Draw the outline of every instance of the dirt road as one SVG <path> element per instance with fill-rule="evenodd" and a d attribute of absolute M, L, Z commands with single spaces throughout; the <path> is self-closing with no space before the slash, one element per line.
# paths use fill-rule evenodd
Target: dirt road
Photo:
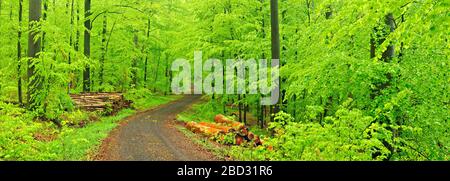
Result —
<path fill-rule="evenodd" d="M 104 140 L 98 153 L 95 157 L 96 160 L 125 160 L 148 161 L 157 161 L 161 160 L 174 161 L 218 160 L 214 155 L 194 143 L 182 133 L 175 128 L 175 121 L 176 115 L 189 107 L 190 105 L 199 100 L 200 96 L 188 95 L 176 101 L 145 112 L 140 113 L 127 119 L 127 121 L 112 132 L 108 138 Z"/>

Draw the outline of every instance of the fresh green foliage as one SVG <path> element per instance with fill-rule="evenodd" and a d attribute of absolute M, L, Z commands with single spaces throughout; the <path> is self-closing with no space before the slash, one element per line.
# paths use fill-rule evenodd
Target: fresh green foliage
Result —
<path fill-rule="evenodd" d="M 89 160 L 91 155 L 95 153 L 102 140 L 107 137 L 110 131 L 119 125 L 117 124 L 126 117 L 137 112 L 135 110 L 127 109 L 122 110 L 114 116 L 108 117 L 101 117 L 95 113 L 91 113 L 80 111 L 68 112 L 64 113 L 61 117 L 63 127 L 59 128 L 51 122 L 33 121 L 33 116 L 25 110 L 16 106 L 0 102 L 0 160 Z M 151 99 L 158 100 L 146 105 L 142 105 L 141 109 L 147 109 L 172 101 L 178 97 L 174 97 L 148 96 L 147 101 Z M 144 102 L 142 99 L 138 101 Z"/>
<path fill-rule="evenodd" d="M 266 146 L 255 149 L 237 148 L 238 159 L 267 160 L 449 160 L 450 100 L 450 35 L 447 31 L 450 27 L 450 5 L 448 1 L 425 0 L 418 1 L 400 0 L 385 0 L 381 1 L 359 0 L 340 1 L 326 0 L 281 0 L 280 5 L 280 17 L 282 53 L 282 87 L 284 94 L 281 108 L 285 113 L 279 114 L 269 126 L 275 134 L 266 138 Z M 268 1 L 239 1 L 235 0 L 221 1 L 192 1 L 195 25 L 196 46 L 201 46 L 206 57 L 227 58 L 270 58 L 270 22 Z M 258 105 L 259 95 L 248 95 L 244 98 L 230 95 L 220 97 L 222 104 L 249 104 L 250 112 L 256 115 L 262 114 Z M 273 151 L 269 151 L 267 146 L 273 147 Z M 269 114 L 263 118 L 268 121 Z"/>
<path fill-rule="evenodd" d="M 231 156 L 245 160 L 449 160 L 450 136 L 450 1 L 444 0 L 279 0 L 281 52 L 281 99 L 279 105 L 281 112 L 277 115 L 269 106 L 260 106 L 261 95 L 213 95 L 190 111 L 179 114 L 179 119 L 185 121 L 211 121 L 215 114 L 237 115 L 235 120 L 241 120 L 265 137 L 263 146 L 256 148 L 234 147 Z M 124 92 L 126 99 L 134 101 L 134 109 L 144 109 L 178 98 L 170 95 L 171 81 L 176 72 L 170 72 L 171 63 L 178 58 L 193 59 L 193 52 L 201 49 L 205 62 L 207 58 L 228 59 L 270 59 L 271 53 L 270 0 L 180 0 L 162 1 L 116 0 L 92 1 L 90 16 L 85 17 L 83 0 L 41 1 L 47 6 L 39 22 L 28 22 L 30 0 L 23 0 L 22 13 L 16 0 L 2 0 L 0 15 L 0 159 L 13 160 L 78 159 L 114 125 L 112 121 L 104 121 L 99 114 L 76 111 L 68 93 L 83 93 L 83 71 L 90 67 L 90 92 Z M 42 46 L 36 58 L 27 57 L 29 33 L 37 35 L 33 41 L 42 40 Z M 85 20 L 92 21 L 92 29 L 86 32 L 92 42 L 84 42 Z M 256 116 L 257 122 L 250 122 L 246 114 Z M 256 83 L 246 78 L 246 84 L 253 87 Z M 27 72 L 33 65 L 36 71 L 30 76 Z M 28 105 L 28 92 L 33 100 L 34 105 Z M 64 124 L 61 129 L 48 121 Z M 19 23 L 20 11 L 24 18 Z M 90 56 L 85 55 L 84 50 L 89 50 Z"/>

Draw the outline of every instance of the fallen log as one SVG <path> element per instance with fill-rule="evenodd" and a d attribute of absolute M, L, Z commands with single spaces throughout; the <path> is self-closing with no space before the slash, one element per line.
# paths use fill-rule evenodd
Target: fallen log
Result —
<path fill-rule="evenodd" d="M 217 124 L 204 122 L 200 122 L 199 124 L 205 126 L 215 128 L 220 130 L 224 132 L 224 133 L 228 133 L 236 131 L 231 127 Z"/>
<path fill-rule="evenodd" d="M 230 126 L 236 130 L 240 130 L 245 128 L 245 125 L 242 123 L 234 121 L 229 119 L 223 115 L 221 114 L 219 114 L 215 116 L 214 120 L 216 123 L 220 123 Z"/>
<path fill-rule="evenodd" d="M 186 128 L 193 132 L 198 134 L 202 134 L 209 137 L 213 137 L 218 135 L 220 134 L 224 134 L 225 132 L 219 129 L 203 125 L 200 124 L 195 122 L 189 122 L 188 124 L 187 122 Z"/>
<path fill-rule="evenodd" d="M 103 112 L 107 111 L 109 114 L 113 114 L 118 112 L 121 109 L 125 108 L 130 107 L 131 103 L 131 102 L 124 99 L 123 94 L 119 93 L 83 93 L 79 94 L 71 94 L 70 96 L 74 103 L 76 107 L 77 107 L 84 110 L 91 111 L 99 111 Z"/>

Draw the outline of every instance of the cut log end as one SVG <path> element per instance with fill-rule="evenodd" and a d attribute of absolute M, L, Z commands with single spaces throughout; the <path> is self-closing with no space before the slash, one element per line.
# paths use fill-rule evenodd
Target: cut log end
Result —
<path fill-rule="evenodd" d="M 122 93 L 83 93 L 79 94 L 71 94 L 70 96 L 74 103 L 77 108 L 82 109 L 88 111 L 93 111 L 108 112 L 108 114 L 113 114 L 117 113 L 121 109 L 130 107 L 131 103 L 130 101 L 125 100 Z"/>

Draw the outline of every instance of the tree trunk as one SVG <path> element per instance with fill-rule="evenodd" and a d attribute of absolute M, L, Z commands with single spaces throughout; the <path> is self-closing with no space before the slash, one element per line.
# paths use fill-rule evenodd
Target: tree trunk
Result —
<path fill-rule="evenodd" d="M 385 22 L 388 27 L 388 31 L 385 36 L 387 36 L 392 32 L 395 30 L 395 21 L 392 13 L 388 13 L 385 18 Z M 383 61 L 388 62 L 390 62 L 394 56 L 395 52 L 395 47 L 394 47 L 391 42 L 390 44 L 387 48 L 387 50 L 383 53 L 382 57 Z M 383 40 L 384 43 L 385 39 L 385 37 Z"/>
<path fill-rule="evenodd" d="M 71 28 L 69 40 L 69 44 L 72 48 L 73 44 L 73 31 L 72 31 L 74 27 L 74 0 L 71 0 L 70 20 L 70 26 Z M 69 83 L 67 88 L 67 92 L 70 93 L 72 83 L 72 79 L 71 77 L 72 71 L 69 71 Z M 71 62 L 72 57 L 71 52 L 69 52 L 68 57 L 68 63 L 69 65 L 73 62 Z"/>
<path fill-rule="evenodd" d="M 103 16 L 103 24 L 101 46 L 101 53 L 100 64 L 101 62 L 100 69 L 100 76 L 99 74 L 100 82 L 100 86 L 103 87 L 104 83 L 104 64 L 106 56 L 106 47 L 107 29 L 107 17 L 105 13 Z M 102 91 L 103 88 L 102 87 L 100 91 Z"/>
<path fill-rule="evenodd" d="M 228 102 L 227 102 L 225 98 L 225 94 L 222 94 L 222 97 L 223 111 L 224 116 L 227 112 L 227 111 L 226 107 Z M 221 52 L 222 63 L 223 69 L 221 70 L 226 70 L 225 63 L 225 53 L 223 49 Z M 226 85 L 226 80 L 225 71 L 222 71 L 223 83 L 222 81 L 223 85 Z"/>
<path fill-rule="evenodd" d="M 306 0 L 307 11 L 308 23 L 310 26 L 311 22 L 311 4 L 310 0 Z"/>
<path fill-rule="evenodd" d="M 248 107 L 247 103 L 246 94 L 243 94 L 244 103 L 243 104 L 244 111 L 243 116 L 243 120 L 244 124 L 247 124 L 247 115 Z"/>
<path fill-rule="evenodd" d="M 271 41 L 272 47 L 271 45 L 272 55 L 272 60 L 280 60 L 280 40 L 279 25 L 278 6 L 278 0 L 271 0 L 270 2 L 271 16 L 271 37 L 272 43 Z M 278 103 L 274 106 L 273 111 L 271 115 L 273 118 L 272 114 L 277 114 L 280 110 L 280 102 L 278 99 Z M 281 90 L 281 86 L 279 84 L 278 86 L 278 90 Z M 281 96 L 278 97 L 281 98 Z"/>
<path fill-rule="evenodd" d="M 35 77 L 36 74 L 34 62 L 37 57 L 38 59 L 38 54 L 41 49 L 41 39 L 38 35 L 39 32 L 30 31 L 28 39 L 28 57 L 30 58 L 28 61 L 28 69 L 27 73 L 28 77 L 28 90 L 27 94 L 28 106 L 30 110 L 34 110 L 38 107 L 37 103 L 36 94 L 40 89 L 42 85 L 38 78 L 39 77 Z M 39 22 L 41 17 L 42 11 L 41 6 L 42 8 L 42 0 L 29 0 L 29 21 L 31 26 L 35 26 L 33 22 Z M 30 27 L 31 30 L 34 27 Z M 35 39 L 36 36 L 38 36 L 36 40 Z"/>
<path fill-rule="evenodd" d="M 266 25 L 265 15 L 263 11 L 264 3 L 265 0 L 261 0 L 261 5 L 260 10 L 262 14 L 262 20 L 261 18 L 262 27 L 261 25 L 262 40 L 265 40 L 266 38 L 265 23 Z M 261 128 L 264 128 L 265 122 L 264 124 L 265 115 L 264 117 L 264 112 L 265 106 L 263 105 L 261 105 L 261 100 L 263 96 L 261 93 L 260 98 L 260 100 L 258 104 L 260 107 L 259 116 L 258 116 Z M 262 52 L 261 59 L 266 59 L 266 54 L 265 56 L 264 49 Z"/>
<path fill-rule="evenodd" d="M 165 90 L 166 90 L 164 94 L 165 95 L 166 95 L 170 92 L 171 86 L 172 73 L 169 70 L 170 63 L 169 59 L 170 61 L 169 55 L 168 53 L 164 54 L 166 55 L 166 67 L 165 74 L 167 79 L 165 80 L 167 80 L 166 85 L 167 86 Z"/>
<path fill-rule="evenodd" d="M 325 104 L 324 109 L 324 111 L 322 115 L 322 119 L 330 114 L 333 103 L 333 98 L 332 96 L 328 96 L 327 101 Z M 332 8 L 331 5 L 328 5 L 327 8 L 327 12 L 325 14 L 325 18 L 327 19 L 331 19 L 333 14 Z M 326 39 L 329 42 L 331 38 L 327 34 Z"/>
<path fill-rule="evenodd" d="M 390 13 L 385 16 L 384 22 L 386 27 L 382 29 L 374 28 L 374 34 L 379 36 L 372 36 L 371 41 L 371 52 L 370 57 L 375 59 L 376 55 L 376 47 L 380 45 L 386 41 L 386 37 L 392 32 L 395 30 L 395 25 L 394 18 L 392 13 Z M 391 43 L 387 48 L 382 54 L 382 61 L 389 63 L 394 56 L 395 52 L 395 48 Z M 380 30 L 382 35 L 380 35 L 376 32 L 380 32 Z M 375 40 L 377 39 L 378 41 Z"/>
<path fill-rule="evenodd" d="M 402 60 L 402 59 L 404 52 L 404 42 L 401 42 L 400 47 L 400 51 L 398 56 L 399 58 L 399 62 L 403 61 Z M 401 16 L 401 22 L 403 23 L 405 22 L 405 18 L 403 13 Z"/>
<path fill-rule="evenodd" d="M 13 2 L 12 4 L 11 2 L 10 7 L 9 20 L 12 21 L 13 11 Z"/>
<path fill-rule="evenodd" d="M 238 94 L 238 106 L 239 118 L 239 122 L 242 122 L 242 107 L 241 98 L 241 94 Z"/>
<path fill-rule="evenodd" d="M 386 37 L 395 30 L 395 21 L 392 13 L 388 13 L 385 17 L 384 21 L 385 25 L 382 29 L 376 28 L 374 28 L 374 32 L 371 38 L 370 43 L 371 41 L 370 48 L 370 57 L 375 59 L 376 55 L 376 48 L 380 45 L 386 41 Z M 387 81 L 383 83 L 378 83 L 370 95 L 372 99 L 373 99 L 379 95 L 383 89 L 385 89 L 391 85 L 392 75 L 391 73 L 386 73 L 386 75 Z M 390 43 L 386 50 L 382 53 L 381 60 L 382 61 L 386 63 L 390 63 L 395 54 L 395 47 Z M 380 32 L 382 33 L 377 33 Z"/>
<path fill-rule="evenodd" d="M 132 64 L 132 76 L 133 78 L 132 77 L 133 86 L 131 86 L 137 88 L 138 76 L 138 72 L 137 68 L 138 70 L 137 63 L 138 57 L 136 57 L 138 56 L 134 57 Z M 138 36 L 137 31 L 134 35 L 133 41 L 136 49 L 138 49 Z"/>
<path fill-rule="evenodd" d="M 84 55 L 88 58 L 90 58 L 90 32 L 92 28 L 91 25 L 90 14 L 91 16 L 91 0 L 85 0 L 85 20 L 84 24 L 85 28 L 84 35 Z M 84 92 L 88 92 L 91 90 L 90 69 L 90 65 L 86 65 L 85 69 L 83 73 L 83 90 Z"/>
<path fill-rule="evenodd" d="M 159 65 L 160 65 L 161 53 L 159 49 L 158 50 L 158 54 L 157 65 L 155 70 L 155 74 L 154 83 L 155 83 L 154 92 L 156 92 L 156 86 L 158 79 Z"/>
<path fill-rule="evenodd" d="M 76 13 L 77 19 L 75 29 L 76 27 L 76 35 L 75 37 L 74 48 L 77 53 L 79 51 L 79 47 L 80 33 L 78 26 L 80 21 L 80 8 L 78 2 L 76 4 Z"/>
<path fill-rule="evenodd" d="M 147 88 L 147 84 L 148 68 L 148 54 L 146 51 L 144 70 L 144 87 Z M 151 22 L 150 18 L 148 18 L 147 31 L 147 41 L 150 37 L 150 34 Z"/>
<path fill-rule="evenodd" d="M 19 26 L 18 33 L 17 52 L 17 58 L 18 62 L 17 66 L 18 84 L 18 100 L 20 105 L 24 104 L 23 103 L 22 86 L 21 69 L 22 47 L 21 43 L 22 33 L 22 28 L 23 10 L 23 0 L 19 0 L 19 16 L 18 20 Z M 0 10 L 1 8 L 1 0 L 0 1 Z"/>
<path fill-rule="evenodd" d="M 47 19 L 48 6 L 48 2 L 47 1 L 49 0 L 43 0 L 44 11 L 43 12 L 43 21 L 45 22 Z M 46 31 L 42 32 L 42 51 L 45 52 L 45 40 L 46 32 L 44 32 Z"/>
<path fill-rule="evenodd" d="M 288 100 L 286 99 L 285 98 L 286 94 L 286 90 L 281 90 L 280 88 L 280 98 L 281 98 L 280 103 L 280 110 L 287 112 L 285 109 L 286 106 L 283 106 L 288 104 Z M 287 10 L 288 9 L 284 9 L 281 14 L 281 24 L 288 24 L 288 22 L 286 22 Z M 286 43 L 283 43 L 283 44 L 280 48 L 282 52 L 280 52 L 281 56 L 286 56 L 287 50 Z M 286 82 L 287 81 L 285 77 L 281 78 L 280 86 L 279 87 L 281 88 Z M 287 42 L 286 34 L 284 32 L 281 37 L 282 37 L 282 42 Z M 286 61 L 281 61 L 280 59 L 280 66 L 284 66 L 286 63 Z M 287 1 L 283 0 L 282 3 L 284 3 Z"/>

